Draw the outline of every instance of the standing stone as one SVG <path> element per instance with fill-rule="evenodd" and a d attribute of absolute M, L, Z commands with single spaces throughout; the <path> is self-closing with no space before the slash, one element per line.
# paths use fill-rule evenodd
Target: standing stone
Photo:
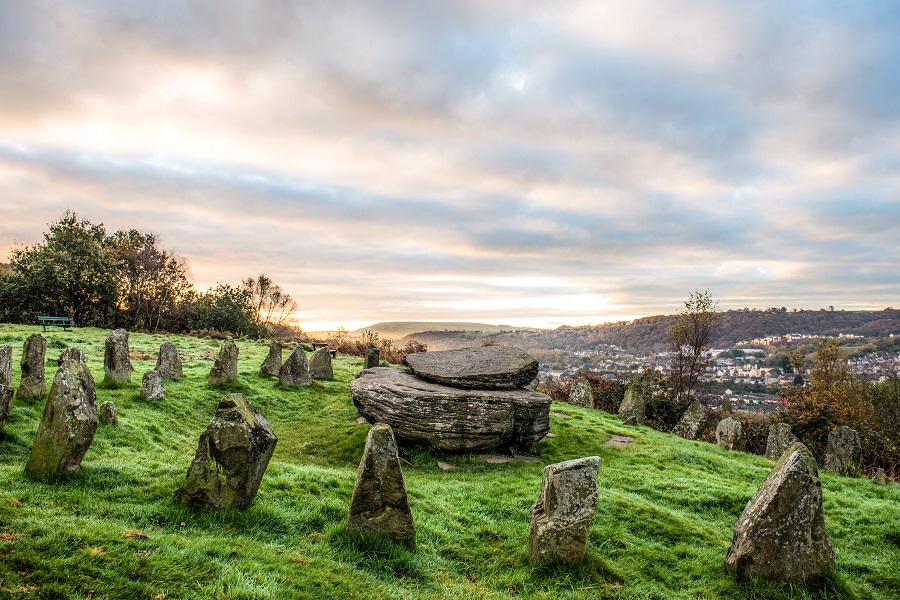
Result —
<path fill-rule="evenodd" d="M 309 361 L 309 371 L 311 379 L 332 380 L 334 377 L 330 351 L 328 347 L 320 347 L 312 355 Z"/>
<path fill-rule="evenodd" d="M 578 406 L 590 408 L 594 408 L 594 401 L 593 392 L 589 381 L 586 378 L 580 377 L 573 381 L 568 398 L 568 403 Z"/>
<path fill-rule="evenodd" d="M 93 439 L 98 423 L 95 384 L 89 369 L 83 360 L 67 360 L 56 373 L 40 422 L 25 472 L 34 476 L 60 472 L 77 470 Z"/>
<path fill-rule="evenodd" d="M 380 352 L 379 348 L 373 345 L 368 345 L 365 354 L 365 358 L 364 369 L 373 368 L 379 366 L 380 356 Z"/>
<path fill-rule="evenodd" d="M 214 417 L 201 435 L 196 453 L 185 480 L 175 493 L 176 501 L 185 502 L 196 512 L 208 512 L 247 508 L 254 500 L 260 484 L 277 442 L 277 437 L 266 420 L 255 410 L 243 394 L 228 394 L 221 399 Z"/>
<path fill-rule="evenodd" d="M 746 451 L 746 440 L 742 430 L 741 421 L 733 417 L 728 417 L 720 421 L 716 429 L 716 440 L 718 445 L 732 450 L 741 451 Z"/>
<path fill-rule="evenodd" d="M 12 386 L 0 384 L 0 430 L 1 432 L 3 427 L 10 414 L 12 406 L 12 401 L 15 391 Z"/>
<path fill-rule="evenodd" d="M 570 564 L 582 559 L 585 553 L 589 531 L 599 494 L 596 482 L 600 459 L 594 456 L 548 465 L 543 469 L 541 494 L 531 509 L 531 519 L 529 543 L 529 561 L 532 565 L 558 562 Z"/>
<path fill-rule="evenodd" d="M 348 532 L 353 534 L 376 532 L 397 543 L 414 548 L 416 543 L 414 523 L 408 501 L 396 443 L 392 429 L 386 424 L 376 423 L 368 432 L 352 495 L 348 517 Z"/>
<path fill-rule="evenodd" d="M 708 421 L 709 411 L 706 407 L 695 400 L 689 406 L 673 430 L 674 434 L 689 440 L 696 440 L 700 435 Z"/>
<path fill-rule="evenodd" d="M 882 486 L 886 486 L 889 482 L 885 471 L 883 468 L 879 467 L 876 471 L 872 477 L 872 481 L 878 485 Z"/>
<path fill-rule="evenodd" d="M 113 424 L 116 420 L 116 411 L 117 409 L 115 403 L 111 401 L 105 401 L 100 404 L 99 411 L 99 418 L 106 424 Z"/>
<path fill-rule="evenodd" d="M 12 386 L 12 347 L 9 345 L 0 346 L 0 385 L 8 386 Z"/>
<path fill-rule="evenodd" d="M 171 342 L 166 341 L 160 347 L 158 359 L 154 370 L 158 372 L 163 381 L 170 380 L 181 380 L 184 378 L 183 373 L 183 364 L 176 346 Z"/>
<path fill-rule="evenodd" d="M 777 461 L 787 449 L 800 441 L 796 436 L 792 434 L 790 427 L 787 423 L 775 423 L 769 427 L 765 457 L 771 460 Z"/>
<path fill-rule="evenodd" d="M 825 470 L 835 474 L 853 477 L 859 477 L 863 476 L 862 463 L 862 452 L 860 440 L 856 431 L 846 426 L 842 426 L 829 432 L 825 463 Z"/>
<path fill-rule="evenodd" d="M 75 348 L 66 348 L 60 355 L 57 361 L 58 366 L 61 367 L 69 361 L 77 361 L 86 362 L 83 352 L 79 349 Z"/>
<path fill-rule="evenodd" d="M 23 347 L 23 355 L 21 359 L 21 378 L 20 385 L 16 393 L 17 398 L 26 400 L 42 398 L 46 390 L 45 376 L 46 340 L 42 335 L 36 333 L 29 336 L 25 341 Z"/>
<path fill-rule="evenodd" d="M 154 369 L 144 373 L 140 393 L 140 398 L 147 400 L 161 400 L 165 399 L 166 395 L 162 382 L 162 378 L 159 372 Z"/>
<path fill-rule="evenodd" d="M 280 369 L 279 378 L 281 385 L 294 387 L 299 386 L 307 386 L 311 385 L 311 381 L 308 362 L 306 354 L 302 346 L 298 345 L 294 349 L 289 356 Z"/>
<path fill-rule="evenodd" d="M 828 573 L 835 569 L 835 556 L 823 518 L 821 485 L 818 478 L 817 465 L 810 451 L 803 444 L 798 443 L 789 448 L 781 457 L 747 505 L 735 525 L 732 544 L 725 559 L 725 568 L 731 574 L 740 578 L 754 576 L 786 583 L 799 582 Z"/>
<path fill-rule="evenodd" d="M 109 333 L 106 339 L 105 346 L 104 361 L 105 383 L 118 384 L 129 383 L 133 369 L 129 356 L 128 332 L 123 329 L 117 329 Z"/>
<path fill-rule="evenodd" d="M 643 425 L 645 420 L 646 402 L 640 386 L 632 385 L 627 389 L 623 400 L 618 410 L 619 415 L 627 425 Z"/>
<path fill-rule="evenodd" d="M 219 353 L 211 370 L 208 379 L 208 384 L 212 386 L 223 385 L 228 383 L 237 379 L 238 375 L 238 359 L 239 353 L 238 348 L 233 340 L 229 339 L 222 343 Z"/>
<path fill-rule="evenodd" d="M 282 366 L 283 347 L 281 343 L 277 341 L 273 341 L 269 346 L 269 352 L 267 357 L 260 367 L 258 374 L 278 377 Z"/>

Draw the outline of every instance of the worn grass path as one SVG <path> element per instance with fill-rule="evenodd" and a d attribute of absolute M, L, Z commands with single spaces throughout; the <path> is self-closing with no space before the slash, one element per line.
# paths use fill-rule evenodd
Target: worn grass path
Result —
<path fill-rule="evenodd" d="M 354 541 L 345 534 L 346 512 L 368 425 L 358 423 L 347 385 L 361 365 L 360 359 L 340 356 L 335 363 L 336 380 L 290 390 L 255 374 L 268 349 L 261 343 L 240 340 L 240 381 L 226 389 L 209 389 L 205 380 L 219 344 L 214 340 L 134 334 L 130 338 L 135 373 L 131 386 L 98 389 L 98 401 L 115 400 L 120 415 L 117 425 L 101 425 L 78 473 L 40 482 L 22 475 L 44 402 L 14 402 L 13 413 L 0 436 L 0 598 L 255 599 L 304 598 L 679 598 L 900 598 L 900 486 L 879 487 L 866 480 L 822 475 L 826 522 L 837 553 L 837 574 L 812 587 L 736 582 L 724 574 L 723 561 L 736 519 L 773 463 L 763 458 L 664 435 L 647 428 L 624 426 L 616 416 L 567 405 L 554 405 L 550 428 L 557 437 L 543 440 L 533 450 L 541 462 L 484 463 L 472 455 L 447 455 L 409 447 L 401 452 L 414 466 L 404 468 L 418 535 L 416 552 L 376 540 Z M 245 512 L 197 516 L 171 500 L 221 396 L 230 391 L 242 391 L 272 425 L 280 439 L 254 505 Z M 570 568 L 531 568 L 527 562 L 529 507 L 538 496 L 543 465 L 586 455 L 600 455 L 600 498 L 590 534 L 588 558 Z M 154 365 L 159 345 L 170 338 L 178 346 L 185 363 L 185 381 L 166 383 L 167 400 L 147 403 L 138 398 L 140 376 Z M 80 329 L 46 333 L 52 360 L 66 347 L 82 348 L 96 381 L 102 381 L 103 343 L 107 330 Z M 22 341 L 38 327 L 0 325 L 0 343 L 14 348 L 14 378 L 18 383 Z M 611 433 L 632 436 L 637 441 L 625 447 L 604 446 Z M 446 473 L 436 466 L 438 459 L 457 466 Z M 56 367 L 48 366 L 48 388 Z"/>

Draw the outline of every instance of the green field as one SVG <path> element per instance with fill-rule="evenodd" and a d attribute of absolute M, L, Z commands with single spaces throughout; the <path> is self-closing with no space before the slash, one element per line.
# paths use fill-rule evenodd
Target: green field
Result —
<path fill-rule="evenodd" d="M 219 344 L 214 340 L 132 334 L 133 383 L 123 388 L 98 388 L 98 401 L 115 400 L 119 410 L 118 424 L 100 426 L 78 473 L 38 482 L 22 475 L 44 403 L 14 401 L 13 413 L 0 436 L 0 598 L 256 599 L 315 598 L 634 598 L 900 598 L 900 486 L 879 487 L 867 480 L 822 475 L 826 522 L 837 554 L 837 573 L 815 586 L 781 586 L 731 580 L 722 564 L 736 519 L 773 463 L 765 459 L 622 424 L 616 415 L 554 403 L 550 429 L 557 437 L 541 441 L 533 450 L 541 461 L 489 464 L 470 454 L 448 455 L 417 448 L 402 449 L 407 487 L 417 528 L 418 550 L 346 536 L 345 519 L 368 424 L 358 424 L 347 386 L 361 366 L 360 358 L 339 356 L 335 363 L 336 380 L 288 390 L 255 373 L 268 351 L 264 343 L 240 339 L 240 380 L 226 389 L 210 389 L 205 381 Z M 242 391 L 271 424 L 280 439 L 254 505 L 245 511 L 197 516 L 171 498 L 187 470 L 199 437 L 225 392 Z M 590 534 L 587 559 L 573 567 L 530 567 L 527 560 L 529 509 L 539 494 L 541 470 L 545 464 L 588 455 L 600 455 L 600 497 Z M 185 363 L 185 381 L 166 382 L 167 400 L 148 402 L 138 399 L 140 376 L 154 365 L 159 345 L 170 338 L 179 348 Z M 103 330 L 48 331 L 48 358 L 55 359 L 65 346 L 82 348 L 96 381 L 102 381 Z M 15 384 L 23 340 L 39 327 L 0 325 L 0 343 L 13 345 Z M 621 448 L 603 445 L 611 434 L 630 435 L 637 441 Z M 439 470 L 438 459 L 455 464 L 454 471 Z M 56 368 L 48 366 L 48 387 Z"/>

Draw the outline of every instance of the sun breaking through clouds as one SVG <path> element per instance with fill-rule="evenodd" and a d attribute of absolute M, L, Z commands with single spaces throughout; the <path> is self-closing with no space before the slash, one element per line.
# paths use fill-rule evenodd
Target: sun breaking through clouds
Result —
<path fill-rule="evenodd" d="M 199 289 L 265 272 L 300 302 L 303 327 L 388 320 L 459 320 L 530 324 L 585 323 L 675 311 L 690 290 L 709 288 L 725 307 L 758 306 L 884 308 L 900 299 L 900 201 L 900 5 L 893 3 L 565 2 L 193 2 L 157 1 L 10 2 L 0 5 L 0 248 L 32 243 L 68 208 L 111 229 L 132 227 L 157 233 L 168 248 L 188 257 Z"/>

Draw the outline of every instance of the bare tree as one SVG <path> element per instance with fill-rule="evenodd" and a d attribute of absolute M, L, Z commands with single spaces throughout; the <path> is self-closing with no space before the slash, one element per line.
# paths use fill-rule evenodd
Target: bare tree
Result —
<path fill-rule="evenodd" d="M 718 306 L 718 302 L 713 300 L 708 290 L 704 292 L 696 290 L 689 295 L 684 308 L 678 315 L 669 332 L 669 346 L 673 354 L 671 365 L 671 390 L 673 399 L 681 408 L 685 408 L 694 398 L 700 377 L 710 363 L 706 353 L 709 347 L 720 312 Z"/>
<path fill-rule="evenodd" d="M 296 301 L 278 285 L 263 273 L 257 277 L 244 279 L 241 286 L 250 292 L 255 320 L 260 323 L 268 323 L 274 325 L 282 325 L 286 320 L 298 307 Z"/>

